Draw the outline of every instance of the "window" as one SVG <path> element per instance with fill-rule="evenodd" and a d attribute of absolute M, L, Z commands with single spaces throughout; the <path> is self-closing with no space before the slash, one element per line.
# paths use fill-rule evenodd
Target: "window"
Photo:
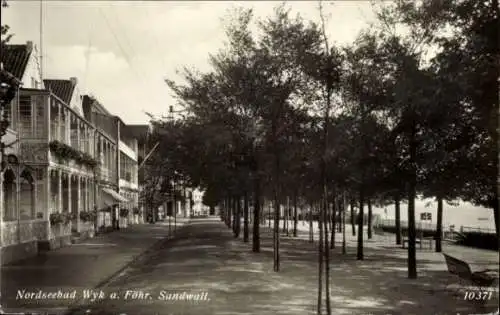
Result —
<path fill-rule="evenodd" d="M 17 219 L 17 214 L 16 191 L 16 177 L 14 173 L 11 169 L 7 169 L 4 173 L 3 191 L 4 193 L 4 211 L 3 216 L 4 214 L 3 221 L 12 221 Z"/>
<path fill-rule="evenodd" d="M 29 220 L 35 218 L 35 188 L 33 176 L 31 170 L 26 169 L 21 173 L 20 180 L 21 178 L 20 187 L 20 199 L 19 203 L 20 209 L 20 220 Z"/>
<path fill-rule="evenodd" d="M 50 109 L 50 130 L 51 140 L 60 140 L 59 133 L 60 133 L 59 124 L 60 119 L 59 118 L 59 105 L 56 99 L 52 98 L 50 101 L 51 106 Z"/>
<path fill-rule="evenodd" d="M 57 172 L 58 171 L 52 170 L 50 173 L 50 197 L 51 207 L 50 207 L 53 212 L 57 212 L 59 209 L 59 178 Z"/>
<path fill-rule="evenodd" d="M 34 108 L 35 113 L 34 114 L 34 128 L 32 136 L 35 138 L 41 138 L 45 136 L 47 128 L 45 127 L 46 123 L 44 118 L 45 114 L 45 96 L 40 95 L 34 97 L 35 101 Z"/>
<path fill-rule="evenodd" d="M 20 96 L 19 101 L 19 124 L 20 122 L 19 130 L 21 134 L 21 137 L 32 137 L 32 123 L 33 119 L 32 114 L 32 102 L 30 96 Z"/>
<path fill-rule="evenodd" d="M 46 130 L 46 126 L 44 118 L 45 110 L 44 100 L 45 96 L 39 95 L 34 95 L 32 96 L 20 96 L 19 101 L 19 130 L 21 134 L 21 137 L 32 138 L 43 138 Z"/>
<path fill-rule="evenodd" d="M 60 108 L 60 125 L 59 123 L 60 129 L 60 135 L 59 140 L 63 142 L 63 143 L 67 143 L 67 138 L 66 127 L 67 123 L 66 120 L 67 114 L 67 110 L 64 108 Z"/>
<path fill-rule="evenodd" d="M 79 149 L 79 135 L 80 137 L 79 131 L 79 127 L 80 123 L 79 120 L 73 113 L 69 112 L 70 122 L 70 146 L 71 146 L 76 149 Z"/>

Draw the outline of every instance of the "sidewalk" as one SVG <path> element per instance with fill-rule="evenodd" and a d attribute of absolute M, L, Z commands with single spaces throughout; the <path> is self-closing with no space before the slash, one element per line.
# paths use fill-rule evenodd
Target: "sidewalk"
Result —
<path fill-rule="evenodd" d="M 160 242 L 168 238 L 168 222 L 158 222 L 154 224 L 146 224 L 132 225 L 121 230 L 96 236 L 81 243 L 72 245 L 44 253 L 38 256 L 2 267 L 0 279 L 1 287 L 1 303 L 3 310 L 11 312 L 21 309 L 31 309 L 39 311 L 49 308 L 51 313 L 59 311 L 63 312 L 71 305 L 77 301 L 73 299 L 15 299 L 20 292 L 58 292 L 67 292 L 87 290 L 100 287 L 110 280 L 129 264 Z M 188 223 L 189 219 L 177 218 L 177 230 Z"/>
<path fill-rule="evenodd" d="M 341 254 L 342 234 L 336 233 L 336 248 L 331 250 L 331 277 L 333 301 L 343 306 L 335 308 L 335 314 L 353 314 L 359 311 L 364 314 L 484 314 L 496 308 L 499 302 L 498 279 L 490 298 L 484 303 L 463 300 L 467 289 L 457 278 L 449 273 L 442 253 L 437 253 L 430 249 L 417 250 L 417 265 L 418 279 L 407 279 L 407 250 L 396 245 L 394 239 L 375 237 L 367 241 L 366 230 L 364 236 L 364 260 L 356 261 L 357 241 L 350 228 L 346 230 L 346 255 Z M 308 226 L 304 225 L 304 229 L 298 229 L 298 237 L 287 236 L 280 232 L 280 248 L 283 270 L 299 268 L 302 262 L 296 254 L 301 250 L 301 256 L 306 255 L 312 260 L 317 260 L 318 234 L 315 230 L 314 244 L 309 243 Z M 443 251 L 470 263 L 473 271 L 487 268 L 498 269 L 498 252 L 452 245 L 443 244 Z M 272 230 L 266 226 L 262 228 L 262 252 L 267 251 L 272 261 Z M 302 269 L 304 273 L 308 273 L 317 277 L 317 265 L 307 271 Z"/>
<path fill-rule="evenodd" d="M 446 242 L 442 242 L 442 252 L 465 261 L 470 264 L 472 271 L 484 269 L 498 269 L 499 259 L 498 252 L 490 250 L 456 245 Z M 372 233 L 372 239 L 368 239 L 367 232 L 367 227 L 365 226 L 363 238 L 364 242 L 363 244 L 365 249 L 381 250 L 396 258 L 405 259 L 407 256 L 407 249 L 403 249 L 401 245 L 396 245 L 395 238 L 395 234 L 387 233 L 383 236 Z M 435 265 L 431 267 L 438 270 L 447 270 L 443 254 L 435 252 L 435 243 L 434 241 L 432 249 L 425 248 L 426 244 L 422 250 L 417 245 L 417 262 L 421 260 L 432 261 Z M 309 240 L 309 222 L 303 223 L 303 221 L 299 221 L 297 227 L 298 239 Z M 356 247 L 357 241 L 357 234 L 353 237 L 351 225 L 346 225 L 346 245 L 349 247 Z M 341 249 L 343 234 L 337 232 L 335 238 L 337 247 Z M 319 229 L 317 223 L 313 224 L 314 239 L 316 243 L 319 239 L 318 232 Z M 293 221 L 289 222 L 289 233 L 291 238 L 293 235 Z M 283 222 L 280 220 L 280 232 L 283 236 L 282 230 Z M 267 227 L 269 222 L 265 222 L 267 223 L 261 227 Z M 274 222 L 271 222 L 272 229 Z"/>

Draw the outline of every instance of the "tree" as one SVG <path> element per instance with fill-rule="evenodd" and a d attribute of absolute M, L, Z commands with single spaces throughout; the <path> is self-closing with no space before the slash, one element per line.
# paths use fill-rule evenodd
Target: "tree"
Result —
<path fill-rule="evenodd" d="M 458 132 L 467 135 L 460 144 L 455 143 L 455 151 L 462 150 L 462 154 L 469 160 L 467 168 L 462 171 L 460 197 L 479 205 L 493 209 L 496 229 L 498 236 L 498 206 L 496 177 L 498 173 L 498 153 L 497 149 L 498 137 L 497 133 L 499 88 L 498 82 L 499 70 L 498 60 L 500 56 L 498 41 L 500 24 L 498 0 L 483 1 L 465 0 L 453 1 L 452 0 L 423 2 L 418 5 L 412 1 L 401 1 L 394 5 L 385 8 L 385 15 L 390 17 L 392 24 L 403 24 L 409 28 L 412 37 L 422 39 L 425 44 L 422 49 L 435 48 L 438 52 L 430 63 L 443 82 L 453 82 L 456 87 L 454 94 L 459 98 L 451 101 L 454 109 L 449 113 L 468 113 L 462 116 L 461 131 L 456 129 L 445 137 L 452 140 Z"/>
<path fill-rule="evenodd" d="M 9 25 L 8 25 L 5 24 L 0 26 L 1 27 L 0 31 L 1 37 L 1 50 L 3 50 L 5 49 L 5 45 L 7 45 L 13 36 L 15 34 L 11 34 Z M 3 9 L 5 9 L 9 7 L 8 3 L 6 0 L 2 0 L 2 4 L 1 5 Z"/>

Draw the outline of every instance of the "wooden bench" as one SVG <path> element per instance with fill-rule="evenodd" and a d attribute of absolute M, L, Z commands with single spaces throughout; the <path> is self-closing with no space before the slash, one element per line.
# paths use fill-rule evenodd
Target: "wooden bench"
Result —
<path fill-rule="evenodd" d="M 481 288 L 491 287 L 495 281 L 498 277 L 491 276 L 486 273 L 496 270 L 487 269 L 477 272 L 472 272 L 469 264 L 461 260 L 443 253 L 447 266 L 448 271 L 453 274 L 459 277 L 460 282 L 467 281 Z"/>
<path fill-rule="evenodd" d="M 429 243 L 429 247 L 431 249 L 433 248 L 433 244 L 434 238 L 432 237 L 424 237 L 423 235 L 423 231 L 416 231 L 416 239 L 414 240 L 417 242 L 415 243 L 420 245 L 420 250 L 421 248 L 422 250 L 424 241 Z M 404 232 L 402 232 L 402 247 L 406 249 L 405 244 L 409 242 L 408 232 L 406 231 Z"/>

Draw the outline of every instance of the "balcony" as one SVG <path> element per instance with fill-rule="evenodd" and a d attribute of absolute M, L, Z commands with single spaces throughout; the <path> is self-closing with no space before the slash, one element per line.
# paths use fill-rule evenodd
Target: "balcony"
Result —
<path fill-rule="evenodd" d="M 137 157 L 137 151 L 135 150 L 129 146 L 124 142 L 120 140 L 119 143 L 119 148 L 120 152 L 121 152 L 131 159 L 137 162 L 138 155 Z"/>

